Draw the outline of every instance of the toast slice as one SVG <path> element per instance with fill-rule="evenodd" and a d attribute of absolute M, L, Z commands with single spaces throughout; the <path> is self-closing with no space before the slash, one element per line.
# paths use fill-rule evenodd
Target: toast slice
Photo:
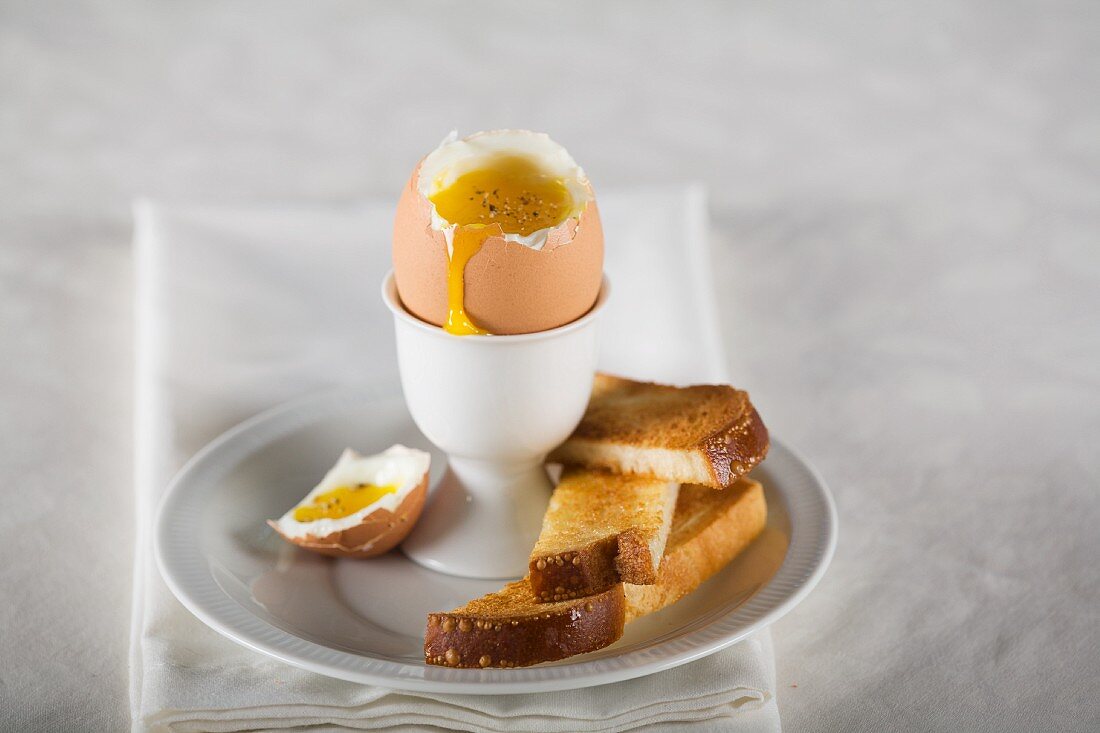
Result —
<path fill-rule="evenodd" d="M 550 500 L 539 538 L 530 557 L 529 576 L 532 589 L 539 600 L 545 602 L 565 600 L 600 593 L 623 581 L 642 585 L 656 582 L 658 569 L 672 522 L 679 484 L 643 476 L 628 476 L 574 468 L 565 470 Z"/>
<path fill-rule="evenodd" d="M 527 578 L 511 583 L 500 591 L 472 601 L 461 607 L 448 612 L 428 614 L 425 638 L 425 660 L 429 664 L 463 668 L 519 667 L 561 659 L 607 646 L 622 637 L 625 620 L 625 599 L 622 583 L 591 597 L 552 603 L 539 603 Z"/>
<path fill-rule="evenodd" d="M 762 485 L 750 479 L 741 479 L 725 491 L 717 492 L 708 487 L 693 485 L 682 486 L 677 501 L 673 523 L 656 583 L 651 585 L 625 585 L 628 621 L 668 606 L 691 592 L 742 552 L 765 529 L 767 510 Z"/>
<path fill-rule="evenodd" d="M 513 582 L 497 593 L 491 594 L 450 612 L 429 614 L 425 640 L 426 663 L 455 667 L 516 667 L 557 660 L 606 647 L 621 637 L 626 622 L 668 606 L 692 591 L 741 552 L 764 528 L 767 511 L 761 485 L 745 478 L 723 492 L 700 486 L 681 486 L 671 529 L 655 585 L 617 584 L 600 594 L 552 603 L 539 603 L 527 579 Z"/>
<path fill-rule="evenodd" d="M 650 475 L 673 481 L 726 488 L 764 459 L 769 445 L 768 432 L 746 393 L 726 385 L 702 385 L 678 387 L 636 381 L 605 374 L 597 374 L 589 404 L 581 422 L 570 437 L 550 454 L 549 461 L 632 474 Z"/>

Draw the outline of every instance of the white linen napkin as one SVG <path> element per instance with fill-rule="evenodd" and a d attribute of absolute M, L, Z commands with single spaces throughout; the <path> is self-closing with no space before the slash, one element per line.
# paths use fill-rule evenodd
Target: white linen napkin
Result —
<path fill-rule="evenodd" d="M 151 522 L 165 485 L 186 459 L 225 429 L 266 408 L 317 389 L 397 379 L 391 318 L 379 299 L 380 281 L 389 267 L 393 201 L 340 207 L 227 208 L 162 206 L 144 200 L 136 205 L 137 365 L 135 484 L 138 522 L 131 645 L 131 703 L 134 731 L 230 731 L 268 729 L 425 729 L 548 731 L 623 731 L 653 724 L 668 729 L 778 731 L 772 642 L 767 631 L 703 660 L 640 679 L 575 691 L 502 696 L 448 695 L 400 692 L 345 682 L 303 671 L 237 645 L 204 626 L 176 601 L 157 573 L 151 547 Z M 724 372 L 707 265 L 705 197 L 700 189 L 656 189 L 600 195 L 607 243 L 606 269 L 613 288 L 602 329 L 602 369 L 665 381 L 718 380 Z"/>

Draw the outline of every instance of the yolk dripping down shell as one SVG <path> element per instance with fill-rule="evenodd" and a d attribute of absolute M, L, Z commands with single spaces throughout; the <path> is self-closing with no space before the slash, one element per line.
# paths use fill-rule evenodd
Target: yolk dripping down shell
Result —
<path fill-rule="evenodd" d="M 489 217 L 488 205 L 504 198 L 501 190 L 494 199 L 491 189 L 468 187 L 465 204 L 486 204 L 481 216 L 450 214 L 473 220 L 473 227 L 454 227 L 454 255 L 452 259 L 444 232 L 432 227 L 432 202 L 419 192 L 419 165 L 402 193 L 395 220 L 393 256 L 396 284 L 403 305 L 417 318 L 444 328 L 453 311 L 464 312 L 470 325 L 493 334 L 515 334 L 541 331 L 564 325 L 584 315 L 596 301 L 602 276 L 603 239 L 597 206 L 591 197 L 578 216 L 570 216 L 550 229 L 544 246 L 537 250 L 505 239 L 501 216 Z M 512 216 L 511 227 L 522 233 L 553 218 L 553 214 L 519 201 L 517 197 L 508 197 L 520 208 L 500 213 Z M 460 190 L 461 175 L 451 185 L 431 196 L 437 209 L 451 210 L 443 195 Z M 451 268 L 461 267 L 461 300 L 456 303 Z M 472 201 L 469 190 L 488 192 Z"/>
<path fill-rule="evenodd" d="M 464 305 L 464 270 L 469 261 L 479 250 L 489 236 L 508 234 L 528 235 L 559 225 L 570 213 L 574 204 L 569 190 L 563 181 L 542 171 L 534 160 L 519 155 L 502 155 L 488 161 L 482 166 L 461 175 L 449 185 L 429 197 L 439 217 L 456 226 L 453 233 L 448 271 L 448 316 L 443 329 L 456 335 L 484 334 L 488 332 L 471 322 Z"/>

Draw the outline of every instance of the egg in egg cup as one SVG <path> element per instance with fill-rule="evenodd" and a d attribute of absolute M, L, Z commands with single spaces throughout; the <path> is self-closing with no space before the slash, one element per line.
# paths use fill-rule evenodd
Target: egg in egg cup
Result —
<path fill-rule="evenodd" d="M 552 488 L 544 467 L 545 456 L 574 430 L 587 404 L 596 367 L 598 318 L 610 290 L 602 271 L 603 237 L 591 185 L 567 151 L 544 134 L 502 129 L 459 139 L 453 135 L 418 164 L 399 202 L 394 231 L 393 270 L 383 283 L 383 300 L 394 315 L 401 382 L 411 415 L 425 436 L 448 455 L 447 471 L 432 493 L 425 513 L 401 549 L 419 564 L 447 574 L 476 578 L 513 578 L 524 574 Z"/>

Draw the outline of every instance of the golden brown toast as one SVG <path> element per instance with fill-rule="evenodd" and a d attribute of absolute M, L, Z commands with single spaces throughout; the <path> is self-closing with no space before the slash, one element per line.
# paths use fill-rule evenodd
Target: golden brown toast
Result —
<path fill-rule="evenodd" d="M 428 664 L 458 667 L 515 667 L 562 659 L 576 654 L 597 650 L 621 638 L 625 621 L 656 611 L 680 599 L 732 560 L 764 529 L 767 512 L 761 485 L 745 478 L 721 493 L 702 486 L 681 486 L 672 525 L 655 585 L 618 584 L 598 595 L 551 603 L 538 603 L 527 578 L 510 584 L 501 591 L 476 600 L 450 612 L 429 614 L 424 652 Z"/>
<path fill-rule="evenodd" d="M 543 602 L 565 600 L 599 593 L 623 581 L 636 584 L 656 583 L 657 572 L 671 525 L 680 484 L 644 476 L 626 476 L 572 467 L 564 472 L 551 498 L 538 540 L 530 556 L 529 577 L 535 596 Z"/>
<path fill-rule="evenodd" d="M 429 614 L 425 638 L 425 657 L 428 664 L 468 668 L 491 667 L 518 667 L 556 660 L 608 646 L 622 636 L 625 619 L 625 602 L 622 584 L 618 584 L 600 594 L 578 599 L 553 603 L 538 603 L 527 578 L 511 583 L 500 591 L 475 600 L 449 612 Z"/>
<path fill-rule="evenodd" d="M 765 529 L 767 510 L 762 485 L 750 479 L 741 479 L 724 491 L 717 492 L 708 487 L 693 485 L 682 486 L 678 498 L 672 527 L 661 563 L 657 583 L 650 585 L 625 585 L 628 621 L 658 610 L 673 603 L 689 593 L 725 566 L 754 540 Z"/>
<path fill-rule="evenodd" d="M 636 381 L 605 374 L 597 374 L 586 414 L 571 436 L 550 454 L 548 461 L 610 470 L 619 473 L 653 475 L 667 480 L 725 489 L 765 458 L 769 443 L 768 432 L 746 393 L 726 385 L 701 385 L 678 387 Z"/>

